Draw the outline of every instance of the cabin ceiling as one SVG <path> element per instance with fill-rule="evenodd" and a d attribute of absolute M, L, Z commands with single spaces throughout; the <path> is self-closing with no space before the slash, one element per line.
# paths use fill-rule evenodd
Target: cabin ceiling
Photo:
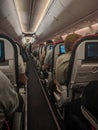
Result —
<path fill-rule="evenodd" d="M 92 23 L 92 19 L 93 17 L 93 21 L 98 22 L 98 0 L 0 0 L 0 32 L 6 33 L 8 35 L 14 39 L 20 42 L 21 42 L 22 34 L 22 32 L 32 33 L 36 33 L 37 38 L 36 40 L 37 42 L 42 41 L 43 41 L 50 38 L 59 33 L 64 32 L 69 32 L 67 31 L 73 28 L 77 29 L 83 27 L 85 24 L 84 20 L 85 21 L 91 21 Z"/>

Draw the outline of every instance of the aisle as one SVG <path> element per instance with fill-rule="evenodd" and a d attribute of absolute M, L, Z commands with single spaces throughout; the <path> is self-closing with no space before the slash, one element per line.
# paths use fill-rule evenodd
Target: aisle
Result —
<path fill-rule="evenodd" d="M 48 105 L 46 101 L 45 96 L 43 94 L 42 87 L 41 89 L 40 83 L 37 76 L 35 71 L 33 62 L 30 60 L 28 63 L 28 82 L 27 86 L 28 86 L 27 92 L 28 100 L 27 98 L 28 104 L 27 108 L 28 110 L 28 119 L 27 117 L 28 123 L 28 130 L 58 130 L 56 125 L 54 121 Z"/>

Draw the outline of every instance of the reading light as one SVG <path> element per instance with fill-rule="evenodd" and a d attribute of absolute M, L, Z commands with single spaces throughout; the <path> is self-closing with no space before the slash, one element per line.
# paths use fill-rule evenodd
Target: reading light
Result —
<path fill-rule="evenodd" d="M 43 11 L 39 19 L 39 20 L 34 29 L 34 31 L 35 33 L 42 20 L 44 16 L 48 6 L 49 6 L 49 4 L 51 0 L 48 0 L 44 9 L 43 10 Z"/>

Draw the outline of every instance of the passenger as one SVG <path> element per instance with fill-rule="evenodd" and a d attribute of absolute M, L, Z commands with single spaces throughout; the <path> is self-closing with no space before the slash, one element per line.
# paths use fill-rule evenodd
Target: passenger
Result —
<path fill-rule="evenodd" d="M 58 57 L 56 61 L 56 67 L 55 71 L 56 79 L 59 83 L 60 84 L 62 85 L 65 84 L 66 79 L 65 81 L 66 78 L 66 70 L 68 66 L 71 54 L 72 48 L 73 45 L 75 41 L 81 37 L 80 35 L 73 33 L 75 34 L 71 34 L 66 37 L 64 42 L 65 46 L 66 53 Z"/>
<path fill-rule="evenodd" d="M 0 130 L 2 130 L 2 127 L 4 122 L 6 118 L 7 117 L 8 117 L 14 113 L 17 108 L 19 104 L 18 96 L 14 89 L 14 88 L 8 78 L 0 71 Z"/>
<path fill-rule="evenodd" d="M 42 66 L 44 63 L 45 55 L 45 51 L 43 51 L 40 57 L 40 62 Z M 47 40 L 46 45 L 49 44 L 53 44 L 53 41 L 51 40 Z"/>
<path fill-rule="evenodd" d="M 53 57 L 52 59 L 53 55 L 53 50 L 51 50 L 53 49 L 49 50 L 45 57 L 44 64 L 44 66 L 43 66 L 45 70 L 47 70 L 51 69 L 52 65 L 52 61 Z M 63 38 L 59 35 L 57 35 L 54 39 L 53 45 L 55 45 L 55 44 L 63 42 Z"/>
<path fill-rule="evenodd" d="M 26 51 L 25 46 L 22 45 L 21 48 L 21 52 L 20 52 L 22 56 L 24 62 L 25 64 L 28 60 L 29 59 Z"/>
<path fill-rule="evenodd" d="M 54 45 L 56 45 L 56 44 L 64 42 L 62 37 L 59 35 L 57 35 L 54 39 Z"/>
<path fill-rule="evenodd" d="M 40 65 L 42 66 L 43 65 L 43 61 L 45 56 L 45 51 L 42 51 L 44 46 L 46 45 L 43 43 L 42 42 L 39 46 L 40 50 L 39 48 L 40 52 L 39 50 L 39 57 Z"/>
<path fill-rule="evenodd" d="M 23 85 L 21 84 L 25 85 L 26 83 L 26 76 L 25 71 L 26 69 L 24 64 L 23 59 L 20 53 L 20 51 L 18 45 L 16 44 L 18 51 L 18 62 L 19 76 L 19 85 Z"/>
<path fill-rule="evenodd" d="M 25 85 L 26 83 L 26 76 L 24 63 L 21 55 L 19 53 L 18 55 L 18 62 L 19 76 L 19 84 L 22 85 L 22 84 Z"/>
<path fill-rule="evenodd" d="M 56 79 L 54 81 L 56 85 L 56 90 L 58 90 L 60 97 L 60 99 L 58 101 L 58 105 L 59 107 L 63 106 L 66 102 L 67 98 L 67 94 L 66 79 L 66 73 L 70 58 L 72 49 L 73 49 L 73 45 L 77 39 L 79 39 L 81 36 L 77 34 L 73 33 L 75 34 L 70 34 L 66 37 L 64 42 L 66 51 L 66 53 L 58 57 L 56 61 L 56 66 L 55 75 Z"/>

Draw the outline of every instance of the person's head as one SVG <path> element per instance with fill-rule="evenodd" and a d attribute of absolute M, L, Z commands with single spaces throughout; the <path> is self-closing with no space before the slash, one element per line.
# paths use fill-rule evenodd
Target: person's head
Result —
<path fill-rule="evenodd" d="M 46 44 L 53 44 L 53 41 L 52 40 L 48 40 L 47 39 Z"/>
<path fill-rule="evenodd" d="M 65 38 L 64 43 L 65 47 L 67 52 L 72 50 L 72 48 L 74 44 L 77 40 L 78 39 L 82 36 L 81 35 L 74 33 L 72 34 L 70 34 Z"/>
<path fill-rule="evenodd" d="M 63 42 L 63 38 L 59 35 L 58 35 L 54 37 L 54 44 L 56 44 L 60 42 Z"/>

